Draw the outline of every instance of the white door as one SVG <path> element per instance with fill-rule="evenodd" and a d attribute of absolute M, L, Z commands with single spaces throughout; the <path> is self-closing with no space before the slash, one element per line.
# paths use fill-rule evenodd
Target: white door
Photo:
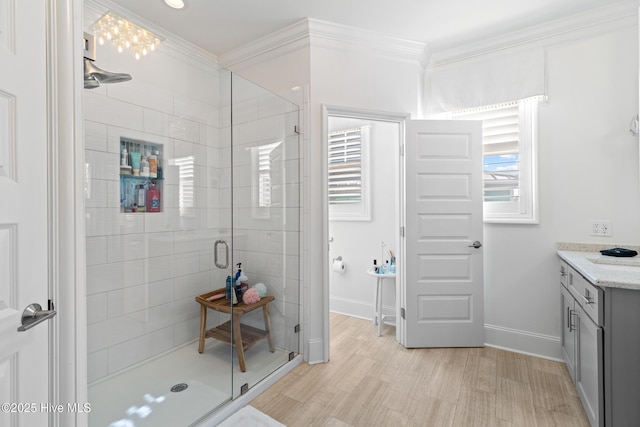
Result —
<path fill-rule="evenodd" d="M 46 426 L 49 412 L 49 377 L 48 320 L 23 332 L 18 332 L 23 310 L 32 303 L 39 303 L 46 311 L 48 296 L 48 241 L 47 210 L 48 166 L 46 83 L 46 27 L 45 0 L 0 0 L 0 406 L 0 426 Z"/>
<path fill-rule="evenodd" d="M 482 248 L 478 247 L 482 241 L 483 224 L 482 195 L 482 130 L 480 121 L 408 121 L 406 126 L 405 157 L 405 284 L 404 299 L 405 315 L 404 326 L 405 334 L 404 345 L 408 347 L 453 347 L 482 346 L 484 342 L 483 297 L 483 273 Z"/>

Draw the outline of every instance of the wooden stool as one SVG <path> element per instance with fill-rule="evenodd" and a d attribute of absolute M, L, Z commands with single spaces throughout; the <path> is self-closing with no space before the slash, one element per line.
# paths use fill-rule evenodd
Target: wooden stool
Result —
<path fill-rule="evenodd" d="M 246 365 L 244 351 L 266 338 L 268 340 L 269 350 L 273 353 L 275 349 L 272 340 L 269 313 L 269 303 L 274 299 L 273 295 L 262 297 L 258 302 L 251 304 L 240 302 L 232 307 L 231 301 L 225 298 L 221 298 L 209 301 L 208 298 L 217 294 L 225 294 L 225 287 L 195 297 L 196 301 L 201 304 L 200 335 L 198 351 L 203 353 L 205 338 L 214 338 L 235 346 L 238 356 L 241 372 L 246 372 Z M 250 312 L 262 306 L 265 330 L 262 330 L 240 323 L 240 316 Z M 206 330 L 207 308 L 232 315 L 232 319 L 211 329 Z"/>

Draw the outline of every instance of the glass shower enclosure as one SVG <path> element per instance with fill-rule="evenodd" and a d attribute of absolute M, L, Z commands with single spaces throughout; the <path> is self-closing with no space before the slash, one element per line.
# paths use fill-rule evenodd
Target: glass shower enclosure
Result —
<path fill-rule="evenodd" d="M 97 62 L 109 69 L 127 70 L 133 81 L 85 90 L 84 108 L 85 148 L 85 207 L 87 258 L 88 355 L 89 399 L 92 409 L 89 416 L 90 426 L 168 426 L 196 424 L 219 408 L 243 394 L 293 358 L 299 352 L 300 282 L 300 145 L 296 128 L 299 118 L 298 106 L 231 72 L 194 62 L 173 47 L 158 47 L 147 63 L 123 56 L 105 45 L 98 48 Z M 97 3 L 85 2 L 86 31 L 106 11 Z M 237 295 L 237 305 L 226 289 L 227 278 L 233 283 L 239 268 L 247 290 Z M 177 72 L 185 79 L 180 84 L 174 81 Z"/>

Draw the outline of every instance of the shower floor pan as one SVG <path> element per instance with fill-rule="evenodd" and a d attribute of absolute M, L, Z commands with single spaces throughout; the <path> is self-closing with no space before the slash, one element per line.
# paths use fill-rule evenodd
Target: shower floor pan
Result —
<path fill-rule="evenodd" d="M 198 353 L 198 341 L 187 345 L 120 373 L 89 385 L 89 401 L 91 408 L 89 415 L 89 427 L 134 427 L 174 427 L 178 425 L 189 426 L 230 400 L 233 380 L 233 398 L 240 396 L 240 387 L 245 383 L 252 387 L 274 371 L 289 361 L 289 352 L 277 349 L 271 353 L 266 342 L 256 345 L 246 357 L 248 367 L 246 372 L 241 372 L 235 354 L 231 370 L 230 349 L 228 345 L 214 341 L 208 342 L 202 354 Z"/>

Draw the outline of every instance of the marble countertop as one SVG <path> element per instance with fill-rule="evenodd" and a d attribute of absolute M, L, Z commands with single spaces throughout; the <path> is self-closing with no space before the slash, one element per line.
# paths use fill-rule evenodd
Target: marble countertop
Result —
<path fill-rule="evenodd" d="M 607 248 L 620 247 L 612 245 L 604 247 L 597 247 L 586 245 L 582 245 L 572 246 L 559 244 L 557 254 L 562 259 L 584 276 L 588 281 L 597 286 L 640 290 L 640 255 L 633 257 L 614 257 L 601 255 L 599 250 Z M 624 247 L 640 252 L 637 247 L 625 246 Z"/>

